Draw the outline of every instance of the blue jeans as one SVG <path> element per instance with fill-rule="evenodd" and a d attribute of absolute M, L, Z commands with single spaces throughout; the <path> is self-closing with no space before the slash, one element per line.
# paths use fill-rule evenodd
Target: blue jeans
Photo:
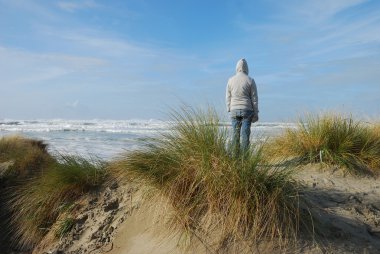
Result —
<path fill-rule="evenodd" d="M 252 119 L 255 113 L 251 110 L 231 110 L 230 115 L 232 122 L 233 135 L 232 138 L 232 145 L 235 153 L 238 154 L 239 152 L 239 147 L 242 152 L 246 152 L 248 150 L 249 146 L 249 141 L 251 130 L 250 131 L 251 123 Z M 240 136 L 242 140 L 241 145 L 240 142 Z"/>

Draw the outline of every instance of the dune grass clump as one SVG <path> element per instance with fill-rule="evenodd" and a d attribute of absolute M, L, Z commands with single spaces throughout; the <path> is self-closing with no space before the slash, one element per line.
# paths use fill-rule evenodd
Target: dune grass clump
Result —
<path fill-rule="evenodd" d="M 0 178 L 4 181 L 18 180 L 21 178 L 28 177 L 32 175 L 37 173 L 53 161 L 53 159 L 48 153 L 46 149 L 46 145 L 41 141 L 29 139 L 23 137 L 17 136 L 10 136 L 8 137 L 2 137 L 0 140 L 0 162 L 3 166 L 1 168 L 1 173 Z"/>
<path fill-rule="evenodd" d="M 328 165 L 336 165 L 344 169 L 351 174 L 361 174 L 365 173 L 373 175 L 378 175 L 380 171 L 380 139 L 374 128 L 371 129 L 369 126 L 355 120 L 351 117 L 346 117 L 339 115 L 327 114 L 318 116 L 310 115 L 300 120 L 297 129 L 288 129 L 285 134 L 277 138 L 268 146 L 268 150 L 274 155 L 282 157 L 292 157 L 297 159 L 301 162 L 310 163 L 321 162 Z"/>
<path fill-rule="evenodd" d="M 18 136 L 8 136 L 0 138 L 0 193 L 1 191 L 0 200 L 0 241 L 1 249 L 6 252 L 10 244 L 10 237 L 12 234 L 12 229 L 8 222 L 10 214 L 9 207 L 7 204 L 9 200 L 9 189 L 22 184 L 29 179 L 38 175 L 52 163 L 55 160 L 47 153 L 46 146 L 43 142 Z"/>
<path fill-rule="evenodd" d="M 251 247 L 262 241 L 274 241 L 281 246 L 285 246 L 297 238 L 300 221 L 298 187 L 291 177 L 292 171 L 272 166 L 262 165 L 262 148 L 256 147 L 247 153 L 237 156 L 232 156 L 232 149 L 229 145 L 227 132 L 226 128 L 221 128 L 216 113 L 211 110 L 207 112 L 192 110 L 183 110 L 172 115 L 175 125 L 169 133 L 164 133 L 158 138 L 146 140 L 144 148 L 127 154 L 125 158 L 118 162 L 119 167 L 125 167 L 128 176 L 139 180 L 146 184 L 153 186 L 154 192 L 168 199 L 175 212 L 172 221 L 173 230 L 180 228 L 191 235 L 195 236 L 215 251 L 234 246 L 240 246 L 244 243 Z"/>
<path fill-rule="evenodd" d="M 47 146 L 42 141 L 30 139 L 18 136 L 0 138 L 0 188 L 2 194 L 0 198 L 1 223 L 2 230 L 0 235 L 1 244 L 13 243 L 12 245 L 22 250 L 27 250 L 33 247 L 49 230 L 60 214 L 69 210 L 74 202 L 85 193 L 103 183 L 106 178 L 105 164 L 98 160 L 89 160 L 75 156 L 61 156 L 57 159 L 51 156 L 47 151 Z"/>
<path fill-rule="evenodd" d="M 99 161 L 89 161 L 83 158 L 74 156 L 61 156 L 60 160 L 53 163 L 39 175 L 30 179 L 22 184 L 10 189 L 10 197 L 7 204 L 11 212 L 10 224 L 12 229 L 12 237 L 15 245 L 25 249 L 37 243 L 50 228 L 50 227 L 56 220 L 59 214 L 67 211 L 75 201 L 85 193 L 103 183 L 105 176 L 105 164 Z"/>

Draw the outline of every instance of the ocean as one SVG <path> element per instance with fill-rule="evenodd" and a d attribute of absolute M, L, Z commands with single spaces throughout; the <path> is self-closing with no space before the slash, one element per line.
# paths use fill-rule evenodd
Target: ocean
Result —
<path fill-rule="evenodd" d="M 19 135 L 42 140 L 48 144 L 49 152 L 55 155 L 62 154 L 78 155 L 86 157 L 93 157 L 105 160 L 110 160 L 128 151 L 138 149 L 141 145 L 141 139 L 158 136 L 161 133 L 169 131 L 172 123 L 168 121 L 154 120 L 84 120 L 65 120 L 61 119 L 45 120 L 20 120 L 0 119 L 0 137 L 11 135 Z M 267 122 L 269 123 L 261 122 L 252 125 L 252 138 L 261 140 L 281 134 L 287 128 L 296 128 L 295 123 Z M 222 125 L 229 129 L 231 128 L 229 123 L 222 123 Z"/>

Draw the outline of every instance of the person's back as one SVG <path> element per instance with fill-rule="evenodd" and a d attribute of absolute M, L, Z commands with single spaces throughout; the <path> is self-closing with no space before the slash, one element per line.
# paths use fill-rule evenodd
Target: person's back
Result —
<path fill-rule="evenodd" d="M 257 91 L 255 81 L 247 75 L 249 72 L 247 63 L 245 59 L 242 59 L 238 61 L 236 68 L 236 74 L 229 79 L 227 87 L 226 96 L 226 101 L 228 113 L 229 111 L 238 109 L 245 110 L 252 110 L 258 114 L 257 103 Z"/>
<path fill-rule="evenodd" d="M 256 85 L 254 80 L 248 76 L 248 66 L 245 58 L 238 61 L 236 68 L 236 74 L 229 79 L 226 90 L 226 103 L 228 112 L 230 112 L 230 116 L 232 120 L 233 134 L 233 144 L 238 151 L 240 144 L 240 130 L 242 133 L 242 144 L 241 146 L 242 150 L 247 150 L 249 145 L 249 141 L 251 122 L 256 122 L 258 119 L 258 99 Z"/>

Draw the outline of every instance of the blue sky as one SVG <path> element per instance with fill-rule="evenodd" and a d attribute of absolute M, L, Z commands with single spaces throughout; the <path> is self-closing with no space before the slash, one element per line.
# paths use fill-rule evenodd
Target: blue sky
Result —
<path fill-rule="evenodd" d="M 177 107 L 183 103 L 197 107 L 211 104 L 225 115 L 225 88 L 228 78 L 234 74 L 236 61 L 243 57 L 247 59 L 251 75 L 258 85 L 260 116 L 261 121 L 289 121 L 306 112 L 335 111 L 348 112 L 358 116 L 373 118 L 380 116 L 380 0 L 297 0 L 277 1 L 273 0 L 207 1 L 170 1 L 136 0 L 116 1 L 84 0 L 80 1 L 20 0 L 0 0 L 0 118 L 23 119 L 49 118 L 90 119 L 96 118 L 105 119 L 164 119 L 169 108 Z"/>

